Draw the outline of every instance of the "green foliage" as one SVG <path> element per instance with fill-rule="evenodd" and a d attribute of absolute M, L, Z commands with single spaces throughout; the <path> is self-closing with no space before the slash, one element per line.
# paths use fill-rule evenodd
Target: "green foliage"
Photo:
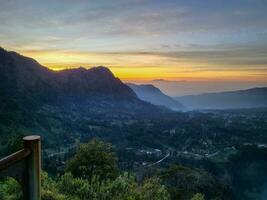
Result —
<path fill-rule="evenodd" d="M 205 196 L 203 194 L 199 193 L 195 194 L 191 199 L 192 200 L 205 200 Z"/>
<path fill-rule="evenodd" d="M 42 175 L 41 183 L 42 185 L 42 190 L 41 192 L 42 200 L 69 200 L 73 199 L 74 200 L 79 200 L 77 199 L 71 198 L 68 196 L 61 194 L 58 189 L 57 182 L 53 180 L 53 179 L 49 177 L 47 173 L 43 172 Z"/>
<path fill-rule="evenodd" d="M 54 181 L 50 178 L 46 176 L 44 181 L 42 181 L 43 186 L 42 197 L 43 200 L 66 200 L 70 199 L 77 200 L 137 200 L 169 200 L 169 195 L 167 191 L 158 178 L 154 178 L 148 179 L 141 184 L 139 184 L 135 181 L 134 177 L 126 173 L 119 176 L 114 180 L 110 180 L 100 181 L 100 179 L 94 176 L 90 182 L 86 179 L 77 178 L 73 177 L 71 173 L 65 173 L 58 181 Z"/>
<path fill-rule="evenodd" d="M 117 175 L 118 170 L 117 165 L 117 159 L 113 151 L 111 145 L 97 140 L 91 140 L 89 143 L 82 145 L 74 157 L 68 163 L 66 172 L 67 171 L 72 173 L 67 173 L 60 178 L 58 186 L 60 191 L 64 194 L 76 197 L 82 200 L 89 199 L 114 200 L 118 199 L 133 200 L 149 200 L 152 198 L 155 200 L 165 200 L 169 199 L 168 193 L 164 186 L 161 185 L 160 179 L 156 178 L 147 179 L 142 185 L 138 185 L 133 176 L 131 176 L 126 173 L 115 178 Z"/>
<path fill-rule="evenodd" d="M 19 132 L 17 128 L 12 126 L 13 127 L 10 127 L 6 130 L 5 131 L 9 133 L 8 137 L 1 136 L 1 123 L 0 126 L 0 139 L 1 137 L 0 145 L 0 157 L 3 157 L 13 153 L 21 149 L 23 145 L 22 146 L 22 141 L 23 135 L 21 134 L 19 134 Z"/>
<path fill-rule="evenodd" d="M 219 184 L 218 180 L 210 174 L 203 170 L 191 168 L 179 165 L 172 165 L 161 173 L 160 176 L 164 181 L 171 195 L 171 199 L 190 199 L 194 194 L 199 193 L 203 193 L 208 199 L 213 198 L 222 199 L 227 195 L 227 190 Z"/>
<path fill-rule="evenodd" d="M 19 134 L 12 134 L 12 136 L 11 134 L 7 143 L 7 150 L 8 150 L 7 154 L 10 154 L 15 152 L 22 148 L 22 141 L 23 135 Z"/>
<path fill-rule="evenodd" d="M 93 199 L 94 196 L 96 196 L 93 191 L 91 186 L 88 180 L 86 180 L 79 178 L 74 178 L 71 173 L 67 173 L 63 175 L 58 182 L 58 187 L 60 192 L 66 195 L 68 195 L 74 198 L 81 199 L 81 200 L 86 199 Z M 94 183 L 94 180 L 92 180 L 92 183 Z"/>
<path fill-rule="evenodd" d="M 67 172 L 71 172 L 75 177 L 79 177 L 84 179 L 91 180 L 94 176 L 98 176 L 101 180 L 106 179 L 114 179 L 118 173 L 117 158 L 114 153 L 111 144 L 100 141 L 95 140 L 91 140 L 89 143 L 81 145 L 78 151 L 74 157 L 68 162 L 66 169 Z"/>
<path fill-rule="evenodd" d="M 170 199 L 169 193 L 167 191 L 165 187 L 161 184 L 161 180 L 159 178 L 155 177 L 148 179 L 144 181 L 143 187 L 141 189 L 141 199 L 146 200 L 152 200 L 150 199 L 157 200 L 166 200 Z"/>
<path fill-rule="evenodd" d="M 22 190 L 20 185 L 15 179 L 11 178 L 6 178 L 8 179 L 2 180 L 0 182 L 0 199 L 7 200 L 22 200 Z"/>
<path fill-rule="evenodd" d="M 238 148 L 238 153 L 231 155 L 228 160 L 225 164 L 227 171 L 229 175 L 232 179 L 234 185 L 233 185 L 237 199 L 249 199 L 249 195 L 254 192 L 259 190 L 259 193 L 263 192 L 265 188 L 264 186 L 267 181 L 267 159 L 266 161 L 267 153 L 267 148 L 260 148 L 256 146 L 252 145 L 245 145 Z"/>
<path fill-rule="evenodd" d="M 41 195 L 43 200 L 152 200 L 169 200 L 170 197 L 165 187 L 161 183 L 161 179 L 154 177 L 147 179 L 142 183 L 137 183 L 134 176 L 124 173 L 118 176 L 117 175 L 117 168 L 116 157 L 112 150 L 111 145 L 94 140 L 82 146 L 81 147 L 73 159 L 69 163 L 68 169 L 77 174 L 74 176 L 71 172 L 67 172 L 57 179 L 53 179 L 43 172 L 41 182 L 42 186 Z M 18 183 L 13 179 L 8 179 L 1 183 L 0 192 L 0 199 L 11 200 L 21 200 L 21 192 Z M 83 168 L 86 173 L 81 172 Z M 79 163 L 81 164 L 81 168 L 79 168 Z M 97 167 L 93 168 L 95 164 Z M 93 167 L 92 171 L 89 170 Z"/>
<path fill-rule="evenodd" d="M 138 186 L 138 185 L 134 179 L 134 177 L 129 175 L 126 173 L 123 174 L 118 177 L 113 181 L 110 180 L 104 183 L 103 186 L 102 195 L 100 199 L 112 200 L 119 199 L 126 200 L 130 200 L 139 199 Z"/>

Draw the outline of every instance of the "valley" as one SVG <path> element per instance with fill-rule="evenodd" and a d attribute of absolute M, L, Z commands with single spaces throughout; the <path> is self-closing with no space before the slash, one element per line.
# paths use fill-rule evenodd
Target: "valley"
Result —
<path fill-rule="evenodd" d="M 42 135 L 42 144 L 43 170 L 49 173 L 50 177 L 61 177 L 65 172 L 67 163 L 73 157 L 83 144 L 96 140 L 111 143 L 118 158 L 118 166 L 121 171 L 126 171 L 133 174 L 136 180 L 141 182 L 147 177 L 160 177 L 172 196 L 182 195 L 185 200 L 198 192 L 202 193 L 209 199 L 219 198 L 235 199 L 246 198 L 250 195 L 255 196 L 265 194 L 260 185 L 267 183 L 266 177 L 267 131 L 267 107 L 229 109 L 201 109 L 186 111 L 180 103 L 175 104 L 181 111 L 175 111 L 170 109 L 175 101 L 156 88 L 152 87 L 152 93 L 145 97 L 147 92 L 151 92 L 151 85 L 148 91 L 142 89 L 143 94 L 142 99 L 129 87 L 113 75 L 111 71 L 104 67 L 97 67 L 89 69 L 80 68 L 55 72 L 40 65 L 35 61 L 15 53 L 0 49 L 0 83 L 1 88 L 0 105 L 0 157 L 10 154 L 20 147 L 21 138 L 25 135 L 33 134 Z M 157 101 L 164 104 L 159 105 L 148 99 L 155 94 L 164 100 Z M 253 173 L 244 180 L 244 177 L 251 169 Z M 250 182 L 251 187 L 246 187 L 245 182 Z M 256 180 L 259 175 L 262 179 Z M 28 77 L 33 77 L 30 82 Z"/>

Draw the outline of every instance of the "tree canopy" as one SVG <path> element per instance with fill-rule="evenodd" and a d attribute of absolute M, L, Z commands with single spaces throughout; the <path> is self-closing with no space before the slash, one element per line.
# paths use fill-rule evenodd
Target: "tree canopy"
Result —
<path fill-rule="evenodd" d="M 91 180 L 93 176 L 98 176 L 101 180 L 106 179 L 114 179 L 118 175 L 118 171 L 117 158 L 114 152 L 111 144 L 96 140 L 91 140 L 90 142 L 81 145 L 79 149 L 73 158 L 69 160 L 67 164 L 66 171 L 71 172 L 73 176 L 78 177 L 89 180 Z"/>

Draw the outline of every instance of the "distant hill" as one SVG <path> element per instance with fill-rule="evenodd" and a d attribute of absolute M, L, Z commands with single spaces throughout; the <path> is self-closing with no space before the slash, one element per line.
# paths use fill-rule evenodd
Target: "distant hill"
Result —
<path fill-rule="evenodd" d="M 134 91 L 140 99 L 151 103 L 155 105 L 157 105 L 164 106 L 173 110 L 184 110 L 185 108 L 181 103 L 166 95 L 157 88 L 154 86 L 150 84 L 144 85 L 138 85 L 129 83 L 128 86 L 134 90 Z"/>
<path fill-rule="evenodd" d="M 233 91 L 216 93 L 209 93 L 198 95 L 192 95 L 177 97 L 175 99 L 180 102 L 184 104 L 188 109 L 230 109 L 251 108 L 266 107 L 267 105 L 267 87 L 262 87 L 264 88 L 255 88 L 244 90 Z"/>

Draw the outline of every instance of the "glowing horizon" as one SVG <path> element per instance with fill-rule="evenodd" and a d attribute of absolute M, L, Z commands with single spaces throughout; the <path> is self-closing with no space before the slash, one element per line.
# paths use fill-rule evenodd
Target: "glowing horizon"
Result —
<path fill-rule="evenodd" d="M 114 1 L 104 0 L 72 1 L 68 0 L 56 1 L 52 0 L 42 1 L 31 0 L 27 1 L 13 0 L 1 2 L 0 11 L 0 46 L 8 50 L 12 50 L 35 59 L 43 65 L 55 70 L 82 66 L 88 68 L 101 65 L 109 67 L 114 74 L 124 81 L 141 82 L 150 82 L 155 79 L 165 79 L 171 81 L 198 81 L 214 83 L 224 83 L 230 87 L 230 83 L 242 82 L 242 84 L 236 84 L 236 88 L 248 87 L 262 85 L 267 85 L 267 0 L 228 0 L 222 1 L 212 0 L 200 1 L 190 0 L 186 1 L 160 0 L 118 0 Z M 206 91 L 205 87 L 200 91 Z M 219 85 L 218 89 L 224 85 Z"/>
<path fill-rule="evenodd" d="M 217 68 L 213 69 L 214 63 L 208 59 L 204 60 L 193 57 L 191 62 L 189 58 L 182 58 L 175 60 L 169 60 L 168 52 L 165 54 L 161 52 L 131 52 L 125 53 L 113 52 L 109 53 L 105 52 L 81 52 L 59 51 L 20 51 L 21 54 L 35 59 L 43 65 L 53 70 L 60 70 L 81 67 L 89 68 L 97 66 L 107 66 L 116 76 L 125 81 L 141 82 L 146 81 L 151 81 L 155 79 L 164 79 L 172 81 L 190 80 L 197 81 L 248 81 L 246 82 L 252 81 L 267 82 L 267 73 L 266 69 L 260 66 L 255 70 L 255 66 L 238 64 L 234 63 L 228 63 L 228 67 L 224 67 L 224 62 L 216 61 Z"/>

